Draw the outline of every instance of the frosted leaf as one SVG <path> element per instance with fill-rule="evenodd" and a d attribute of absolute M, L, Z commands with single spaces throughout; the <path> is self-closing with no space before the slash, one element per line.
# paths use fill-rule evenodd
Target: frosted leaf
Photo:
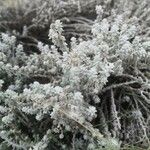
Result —
<path fill-rule="evenodd" d="M 128 58 L 133 57 L 133 51 L 134 51 L 133 47 L 131 43 L 127 41 L 122 47 L 120 51 L 118 51 L 119 55 L 120 55 L 121 59 L 128 59 L 126 58 L 130 57 Z"/>
<path fill-rule="evenodd" d="M 29 114 L 36 114 L 37 110 L 32 108 L 33 107 L 23 107 L 22 110 L 24 113 Z"/>
<path fill-rule="evenodd" d="M 97 15 L 98 14 L 102 14 L 103 13 L 103 9 L 101 5 L 97 5 L 96 8 Z"/>
<path fill-rule="evenodd" d="M 81 102 L 82 102 L 83 98 L 83 96 L 80 92 L 76 92 L 74 95 L 74 100 Z"/>
<path fill-rule="evenodd" d="M 93 97 L 94 102 L 96 103 L 100 103 L 100 99 L 98 95 L 94 94 Z"/>
<path fill-rule="evenodd" d="M 59 136 L 60 139 L 63 139 L 64 138 L 64 134 L 62 132 Z"/>
<path fill-rule="evenodd" d="M 14 115 L 12 114 L 8 114 L 8 115 L 2 118 L 2 122 L 6 123 L 4 124 L 8 124 L 12 123 L 13 119 L 14 121 Z"/>
<path fill-rule="evenodd" d="M 61 27 L 63 27 L 61 22 L 59 21 L 61 20 L 56 20 L 54 24 L 53 22 L 50 27 L 49 34 L 49 39 L 52 39 L 52 41 L 54 44 L 54 45 L 59 47 L 63 52 L 68 51 L 67 44 L 65 41 L 66 41 L 64 36 L 62 36 L 63 28 Z"/>
<path fill-rule="evenodd" d="M 11 36 L 11 37 L 7 34 L 2 33 L 2 38 L 3 42 L 12 46 L 14 46 L 16 42 L 16 37 L 15 36 Z"/>
<path fill-rule="evenodd" d="M 99 22 L 102 20 L 103 13 L 104 11 L 101 5 L 97 5 L 96 7 L 97 19 L 96 21 Z"/>
<path fill-rule="evenodd" d="M 4 81 L 3 80 L 0 80 L 0 91 L 2 87 L 4 83 Z"/>
<path fill-rule="evenodd" d="M 92 33 L 95 37 L 96 36 L 100 33 L 101 27 L 99 23 L 95 23 L 92 28 Z"/>
<path fill-rule="evenodd" d="M 0 106 L 0 112 L 3 114 L 7 112 L 8 110 L 6 107 Z"/>
<path fill-rule="evenodd" d="M 108 19 L 103 19 L 100 25 L 100 28 L 103 33 L 107 33 L 109 30 L 109 26 L 110 26 L 107 20 Z"/>
<path fill-rule="evenodd" d="M 89 115 L 92 116 L 92 119 L 95 115 L 96 117 L 96 112 L 97 112 L 96 108 L 93 106 L 89 106 L 88 112 L 89 110 Z"/>
<path fill-rule="evenodd" d="M 58 94 L 62 93 L 63 91 L 63 89 L 61 87 L 57 86 L 53 89 L 55 89 L 55 93 Z"/>
<path fill-rule="evenodd" d="M 42 113 L 38 113 L 36 116 L 36 120 L 41 121 L 43 118 L 43 114 Z"/>

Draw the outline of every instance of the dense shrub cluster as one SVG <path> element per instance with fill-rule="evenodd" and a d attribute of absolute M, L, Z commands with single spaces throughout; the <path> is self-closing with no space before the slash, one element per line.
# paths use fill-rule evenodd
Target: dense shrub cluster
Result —
<path fill-rule="evenodd" d="M 69 149 L 78 150 L 117 150 L 123 145 L 129 144 L 144 147 L 149 147 L 150 129 L 150 43 L 148 22 L 149 20 L 148 16 L 149 8 L 147 1 L 145 1 L 139 6 L 140 1 L 112 2 L 114 1 L 89 1 L 85 4 L 83 0 L 77 2 L 71 1 L 58 1 L 56 6 L 56 1 L 51 2 L 39 0 L 32 3 L 31 7 L 27 9 L 29 2 L 26 0 L 24 5 L 18 6 L 14 14 L 14 9 L 2 7 L 1 9 L 0 28 L 1 32 L 0 37 L 0 139 L 1 137 L 0 149 L 5 150 L 13 149 L 36 150 L 59 150 L 71 150 Z M 22 11 L 25 19 L 21 22 L 15 22 L 9 19 L 9 15 L 12 10 L 14 17 L 18 13 L 16 21 L 19 21 Z M 91 6 L 92 16 L 88 15 L 87 10 Z M 36 29 L 44 33 L 37 35 Z M 69 9 L 70 5 L 74 10 L 75 14 Z M 141 8 L 147 8 L 147 10 L 143 13 Z M 91 19 L 96 12 L 95 21 Z M 31 18 L 25 18 L 30 14 L 32 14 Z M 70 12 L 70 14 L 62 13 L 63 11 Z M 95 4 L 102 4 L 96 6 L 95 12 Z M 89 16 L 86 19 L 85 15 Z M 68 23 L 65 22 L 69 19 Z"/>

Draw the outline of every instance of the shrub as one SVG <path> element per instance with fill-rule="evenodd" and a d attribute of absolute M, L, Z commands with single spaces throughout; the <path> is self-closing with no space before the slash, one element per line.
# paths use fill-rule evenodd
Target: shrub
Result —
<path fill-rule="evenodd" d="M 122 13 L 119 15 L 113 14 L 113 17 L 107 17 L 103 18 L 103 10 L 102 6 L 96 6 L 97 18 L 92 26 L 90 38 L 86 39 L 72 37 L 70 42 L 66 41 L 62 24 L 59 19 L 50 25 L 49 38 L 53 43 L 52 45 L 38 42 L 38 46 L 39 53 L 33 53 L 27 55 L 22 44 L 18 42 L 16 37 L 5 33 L 1 33 L 0 48 L 0 110 L 1 114 L 0 121 L 0 125 L 1 149 L 28 149 L 33 150 L 60 149 L 87 149 L 91 150 L 110 149 L 119 149 L 121 142 L 134 144 L 140 140 L 149 145 L 149 115 L 150 83 L 149 76 L 150 54 L 150 43 L 149 39 L 145 34 L 141 34 L 142 25 L 140 25 L 137 17 L 129 17 L 127 13 Z"/>

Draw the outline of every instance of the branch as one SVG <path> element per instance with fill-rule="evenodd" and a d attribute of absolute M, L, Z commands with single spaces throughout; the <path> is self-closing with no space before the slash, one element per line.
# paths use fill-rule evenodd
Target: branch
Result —
<path fill-rule="evenodd" d="M 133 84 L 138 82 L 136 81 L 131 81 L 122 83 L 116 84 L 114 84 L 103 89 L 98 93 L 100 94 L 112 89 L 122 87 L 123 86 Z"/>

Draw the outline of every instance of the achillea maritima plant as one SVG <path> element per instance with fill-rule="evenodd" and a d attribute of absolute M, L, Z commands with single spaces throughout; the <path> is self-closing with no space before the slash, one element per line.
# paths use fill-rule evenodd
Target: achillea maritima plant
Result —
<path fill-rule="evenodd" d="M 36 41 L 38 53 L 33 52 L 27 53 L 22 42 L 19 41 L 20 34 L 13 33 L 17 36 L 12 36 L 11 32 L 5 33 L 1 33 L 0 46 L 0 115 L 1 120 L 0 125 L 1 149 L 7 150 L 12 149 L 39 150 L 54 149 L 76 150 L 81 149 L 93 150 L 110 149 L 119 149 L 121 144 L 131 144 L 141 146 L 143 141 L 143 146 L 149 147 L 150 129 L 149 115 L 150 107 L 150 76 L 149 72 L 150 60 L 150 42 L 148 34 L 142 32 L 148 30 L 147 25 L 141 22 L 135 15 L 131 16 L 131 11 L 122 12 L 117 16 L 117 10 L 111 11 L 111 16 L 106 13 L 103 5 L 96 6 L 97 18 L 92 24 L 91 31 L 88 38 L 81 38 L 72 37 L 70 41 L 65 39 L 63 25 L 59 19 L 51 23 L 48 36 L 53 44 Z"/>

